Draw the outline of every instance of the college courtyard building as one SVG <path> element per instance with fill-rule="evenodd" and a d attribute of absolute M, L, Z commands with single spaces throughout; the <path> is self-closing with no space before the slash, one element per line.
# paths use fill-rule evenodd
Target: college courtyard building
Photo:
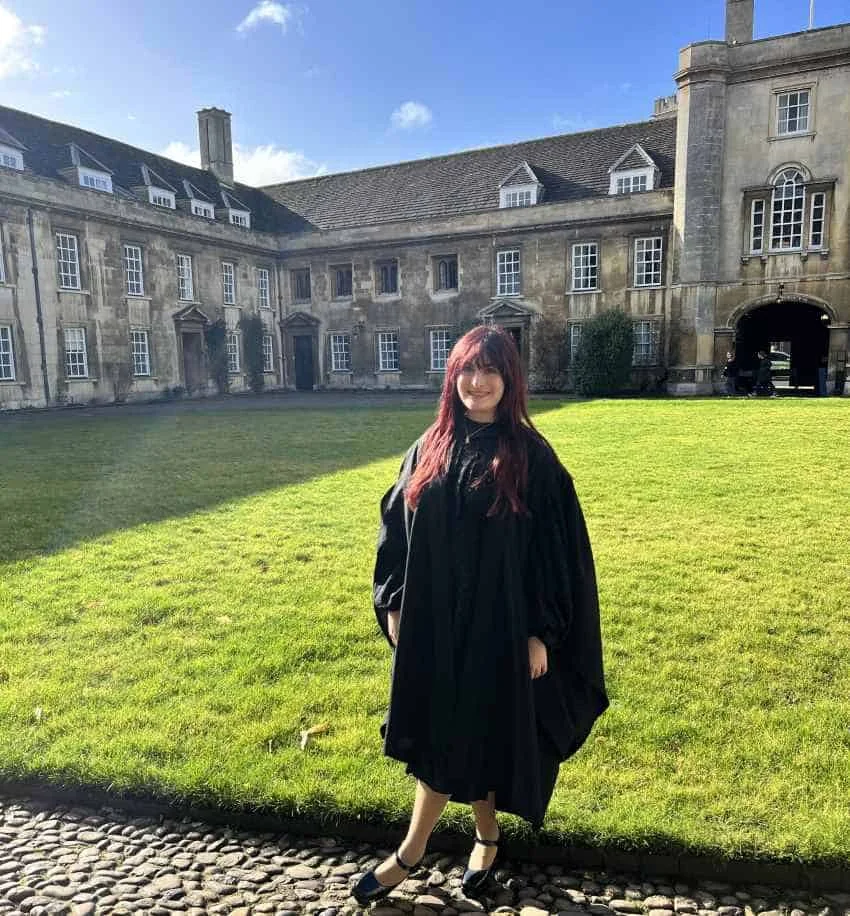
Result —
<path fill-rule="evenodd" d="M 86 131 L 0 106 L 0 409 L 155 397 L 166 392 L 212 393 L 206 328 L 223 319 L 231 391 L 248 387 L 240 316 L 255 313 L 262 318 L 265 383 L 268 388 L 437 387 L 454 337 L 476 322 L 498 323 L 511 331 L 534 382 L 534 327 L 546 316 L 561 325 L 573 352 L 586 319 L 606 309 L 624 309 L 634 320 L 634 387 L 686 395 L 719 391 L 727 352 L 735 349 L 745 369 L 759 349 L 790 347 L 795 382 L 812 387 L 825 365 L 828 393 L 850 393 L 845 373 L 850 313 L 850 23 L 753 41 L 754 0 L 726 0 L 726 40 L 690 44 L 679 53 L 675 95 L 656 101 L 651 118 L 642 122 L 252 189 L 233 180 L 230 114 L 214 107 L 197 112 L 202 168 L 194 168 Z"/>

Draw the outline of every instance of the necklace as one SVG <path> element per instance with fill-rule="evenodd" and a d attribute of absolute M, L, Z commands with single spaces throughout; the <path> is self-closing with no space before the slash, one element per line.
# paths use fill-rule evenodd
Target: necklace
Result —
<path fill-rule="evenodd" d="M 482 425 L 477 429 L 470 432 L 468 423 L 465 419 L 464 423 L 466 432 L 465 437 L 465 444 L 469 445 L 472 439 L 491 426 L 496 422 L 492 421 L 486 424 Z"/>

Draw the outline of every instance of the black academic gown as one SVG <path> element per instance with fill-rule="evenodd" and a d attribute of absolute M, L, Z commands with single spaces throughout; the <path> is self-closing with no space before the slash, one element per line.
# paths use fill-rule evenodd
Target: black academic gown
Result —
<path fill-rule="evenodd" d="M 527 516 L 486 517 L 493 498 L 492 482 L 471 486 L 493 459 L 501 429 L 470 426 L 476 433 L 468 446 L 456 440 L 448 473 L 433 481 L 423 492 L 415 512 L 404 503 L 404 488 L 416 465 L 421 439 L 407 451 L 397 482 L 383 497 L 374 580 L 374 606 L 379 624 L 388 640 L 387 613 L 401 610 L 400 632 L 393 658 L 389 710 L 381 727 L 385 754 L 407 764 L 407 772 L 458 802 L 475 801 L 494 791 L 497 810 L 517 814 L 539 828 L 551 798 L 560 764 L 582 747 L 596 720 L 610 704 L 605 689 L 598 603 L 593 560 L 584 520 L 571 479 L 546 441 L 530 431 L 523 433 L 529 456 Z M 527 639 L 533 634 L 543 640 L 548 651 L 548 674 L 530 679 Z"/>

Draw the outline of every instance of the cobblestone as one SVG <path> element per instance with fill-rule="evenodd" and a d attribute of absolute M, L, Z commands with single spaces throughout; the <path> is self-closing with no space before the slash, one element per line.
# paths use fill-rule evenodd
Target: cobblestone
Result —
<path fill-rule="evenodd" d="M 105 808 L 99 812 L 78 807 L 47 808 L 41 802 L 0 799 L 0 915 L 91 916 L 133 914 L 144 916 L 198 916 L 271 914 L 275 916 L 354 916 L 362 911 L 350 895 L 350 886 L 391 851 L 334 837 L 259 834 L 190 821 L 131 816 Z M 502 860 L 484 897 L 477 900 L 466 899 L 459 888 L 466 857 L 431 853 L 391 895 L 370 910 L 370 916 L 462 916 L 479 912 L 526 916 L 582 916 L 758 916 L 846 916 L 850 895 L 840 892 L 811 895 L 800 889 L 782 889 L 758 884 L 735 888 L 726 883 L 707 881 L 696 884 L 667 880 L 636 880 L 634 876 Z"/>

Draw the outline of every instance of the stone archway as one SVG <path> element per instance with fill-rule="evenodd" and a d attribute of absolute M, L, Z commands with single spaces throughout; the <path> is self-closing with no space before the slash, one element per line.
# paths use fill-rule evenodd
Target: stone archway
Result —
<path fill-rule="evenodd" d="M 739 372 L 739 382 L 743 390 L 748 390 L 754 382 L 759 359 L 758 352 L 774 353 L 774 380 L 778 387 L 800 392 L 826 393 L 834 387 L 835 373 L 844 357 L 833 345 L 837 340 L 834 333 L 837 316 L 829 304 L 810 296 L 794 294 L 787 297 L 781 295 L 760 298 L 741 305 L 731 313 L 725 329 L 718 329 L 716 340 L 717 346 L 735 350 Z M 717 355 L 721 362 L 726 353 Z"/>

